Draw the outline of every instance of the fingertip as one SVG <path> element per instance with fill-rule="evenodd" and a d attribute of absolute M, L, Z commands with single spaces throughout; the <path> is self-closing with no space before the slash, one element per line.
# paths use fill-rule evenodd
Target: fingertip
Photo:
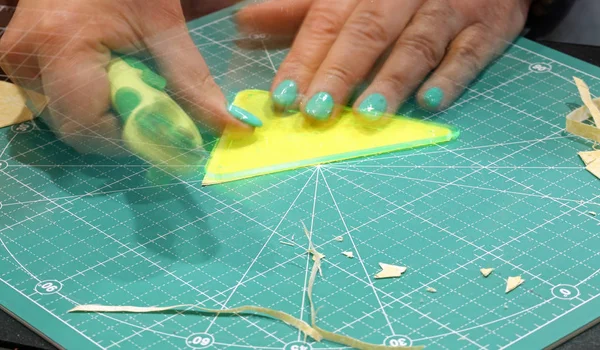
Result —
<path fill-rule="evenodd" d="M 232 116 L 237 120 L 248 126 L 253 127 L 262 127 L 263 125 L 262 121 L 252 113 L 235 105 L 231 104 L 228 108 L 228 113 Z"/>
<path fill-rule="evenodd" d="M 276 107 L 283 109 L 287 109 L 293 106 L 297 102 L 298 96 L 298 86 L 295 80 L 287 79 L 277 85 L 272 91 L 271 95 L 274 103 Z"/>
<path fill-rule="evenodd" d="M 319 121 L 324 121 L 330 119 L 334 113 L 336 108 L 333 97 L 330 93 L 324 91 L 320 91 L 313 95 L 304 105 L 304 113 L 309 117 L 315 119 Z"/>
<path fill-rule="evenodd" d="M 380 119 L 388 110 L 389 105 L 388 100 L 383 94 L 375 92 L 376 93 L 370 93 L 358 100 L 354 107 L 354 111 L 361 116 L 366 119 L 375 121 Z"/>
<path fill-rule="evenodd" d="M 448 104 L 448 96 L 447 91 L 448 90 L 436 85 L 431 85 L 427 84 L 427 85 L 420 89 L 416 97 L 418 102 L 421 107 L 426 109 L 430 111 L 439 111 L 445 109 Z"/>

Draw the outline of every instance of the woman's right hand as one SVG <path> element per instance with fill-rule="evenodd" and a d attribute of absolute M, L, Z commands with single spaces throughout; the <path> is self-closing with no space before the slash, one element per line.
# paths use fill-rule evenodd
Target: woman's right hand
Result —
<path fill-rule="evenodd" d="M 225 98 L 211 76 L 205 61 L 189 36 L 180 2 L 171 0 L 157 0 L 149 7 L 147 0 L 104 0 L 100 1 L 78 0 L 21 0 L 15 14 L 0 43 L 1 66 L 13 82 L 25 88 L 45 94 L 49 99 L 49 111 L 44 120 L 66 142 L 81 152 L 113 154 L 120 144 L 121 122 L 110 111 L 110 88 L 106 69 L 113 53 L 150 55 L 158 65 L 161 74 L 167 79 L 170 92 L 195 120 L 205 127 L 218 131 L 229 125 L 248 131 L 253 129 L 231 116 L 228 111 Z"/>

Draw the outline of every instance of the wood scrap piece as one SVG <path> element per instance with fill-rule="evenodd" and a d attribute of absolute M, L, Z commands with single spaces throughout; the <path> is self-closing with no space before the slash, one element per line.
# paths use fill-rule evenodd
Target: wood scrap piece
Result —
<path fill-rule="evenodd" d="M 26 90 L 8 82 L 0 81 L 0 128 L 1 128 L 29 121 L 42 112 L 48 103 L 47 97 L 31 90 Z"/>
<path fill-rule="evenodd" d="M 480 271 L 483 276 L 487 278 L 492 272 L 493 272 L 494 268 L 481 268 Z"/>
<path fill-rule="evenodd" d="M 522 279 L 521 276 L 516 276 L 514 277 L 509 277 L 507 280 L 506 288 L 505 293 L 508 293 L 512 291 L 525 282 L 526 281 Z"/>
<path fill-rule="evenodd" d="M 579 91 L 582 100 L 592 116 L 595 123 L 596 127 L 600 127 L 600 111 L 597 106 L 592 99 L 589 89 L 586 83 L 582 80 L 574 76 L 575 83 Z"/>
<path fill-rule="evenodd" d="M 396 278 L 401 276 L 407 269 L 406 267 L 399 266 L 388 264 L 383 263 L 379 263 L 380 267 L 381 267 L 381 271 L 375 275 L 376 280 L 377 279 L 392 278 Z"/>
<path fill-rule="evenodd" d="M 432 293 L 436 293 L 437 291 L 435 288 L 429 287 L 426 289 L 427 292 Z"/>
<path fill-rule="evenodd" d="M 600 161 L 594 161 L 586 166 L 586 170 L 592 174 L 596 177 L 600 179 Z"/>
<path fill-rule="evenodd" d="M 596 213 L 597 212 L 591 211 L 587 213 L 591 216 L 595 216 L 594 217 L 598 214 Z"/>
<path fill-rule="evenodd" d="M 353 258 L 354 258 L 353 252 L 349 251 L 346 251 L 341 253 L 348 258 L 352 259 Z"/>
<path fill-rule="evenodd" d="M 583 151 L 578 153 L 578 154 L 586 166 L 600 158 L 600 151 Z"/>
<path fill-rule="evenodd" d="M 338 236 L 333 239 L 338 242 L 343 242 L 344 239 L 343 236 Z"/>

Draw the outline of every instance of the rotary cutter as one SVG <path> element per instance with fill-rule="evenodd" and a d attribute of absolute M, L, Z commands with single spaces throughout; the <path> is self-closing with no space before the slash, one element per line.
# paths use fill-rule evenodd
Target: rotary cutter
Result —
<path fill-rule="evenodd" d="M 157 74 L 141 61 L 131 57 L 114 57 L 108 67 L 108 75 L 111 86 L 111 97 L 113 109 L 119 114 L 123 121 L 122 139 L 130 150 L 159 169 L 164 169 L 167 174 L 182 175 L 193 173 L 201 166 L 201 162 L 205 159 L 206 153 L 203 148 L 203 140 L 194 122 L 180 106 L 165 92 L 166 80 L 161 76 Z"/>

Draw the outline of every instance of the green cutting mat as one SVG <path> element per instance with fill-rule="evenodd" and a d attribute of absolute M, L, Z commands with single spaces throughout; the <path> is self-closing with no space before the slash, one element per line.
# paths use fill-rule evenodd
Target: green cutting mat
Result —
<path fill-rule="evenodd" d="M 447 111 L 430 115 L 409 102 L 402 112 L 457 126 L 463 132 L 459 141 L 444 145 L 309 168 L 206 188 L 200 186 L 202 174 L 185 182 L 156 186 L 144 181 L 147 165 L 132 157 L 118 160 L 84 156 L 72 152 L 42 126 L 25 124 L 0 131 L 0 302 L 66 348 L 226 348 L 295 349 L 304 336 L 284 324 L 263 317 L 216 317 L 194 314 L 66 314 L 75 304 L 162 305 L 190 303 L 218 309 L 250 304 L 276 308 L 308 321 L 309 311 L 304 294 L 310 262 L 304 248 L 281 245 L 284 237 L 306 247 L 300 222 L 312 228 L 316 245 L 327 257 L 314 289 L 321 327 L 375 343 L 424 345 L 432 349 L 544 348 L 600 317 L 600 244 L 598 219 L 588 212 L 600 212 L 599 181 L 585 171 L 575 152 L 592 148 L 590 143 L 562 132 L 566 113 L 580 103 L 571 76 L 584 77 L 594 93 L 600 91 L 600 70 L 530 42 L 521 38 L 471 86 L 459 102 Z M 228 94 L 247 88 L 268 89 L 276 67 L 286 52 L 240 52 L 231 41 L 236 35 L 230 17 L 222 12 L 192 24 L 192 35 L 205 55 L 218 82 Z M 373 280 L 379 262 L 408 266 L 408 271 L 401 279 Z M 521 275 L 527 282 L 508 295 L 504 293 L 506 277 Z M 494 273 L 485 280 L 478 271 L 483 267 L 495 267 Z M 311 343 L 313 349 L 338 347 L 331 343 Z M 354 251 L 355 259 L 344 258 L 341 251 Z M 436 294 L 426 293 L 427 287 L 438 289 Z M 343 242 L 333 240 L 342 234 Z"/>

